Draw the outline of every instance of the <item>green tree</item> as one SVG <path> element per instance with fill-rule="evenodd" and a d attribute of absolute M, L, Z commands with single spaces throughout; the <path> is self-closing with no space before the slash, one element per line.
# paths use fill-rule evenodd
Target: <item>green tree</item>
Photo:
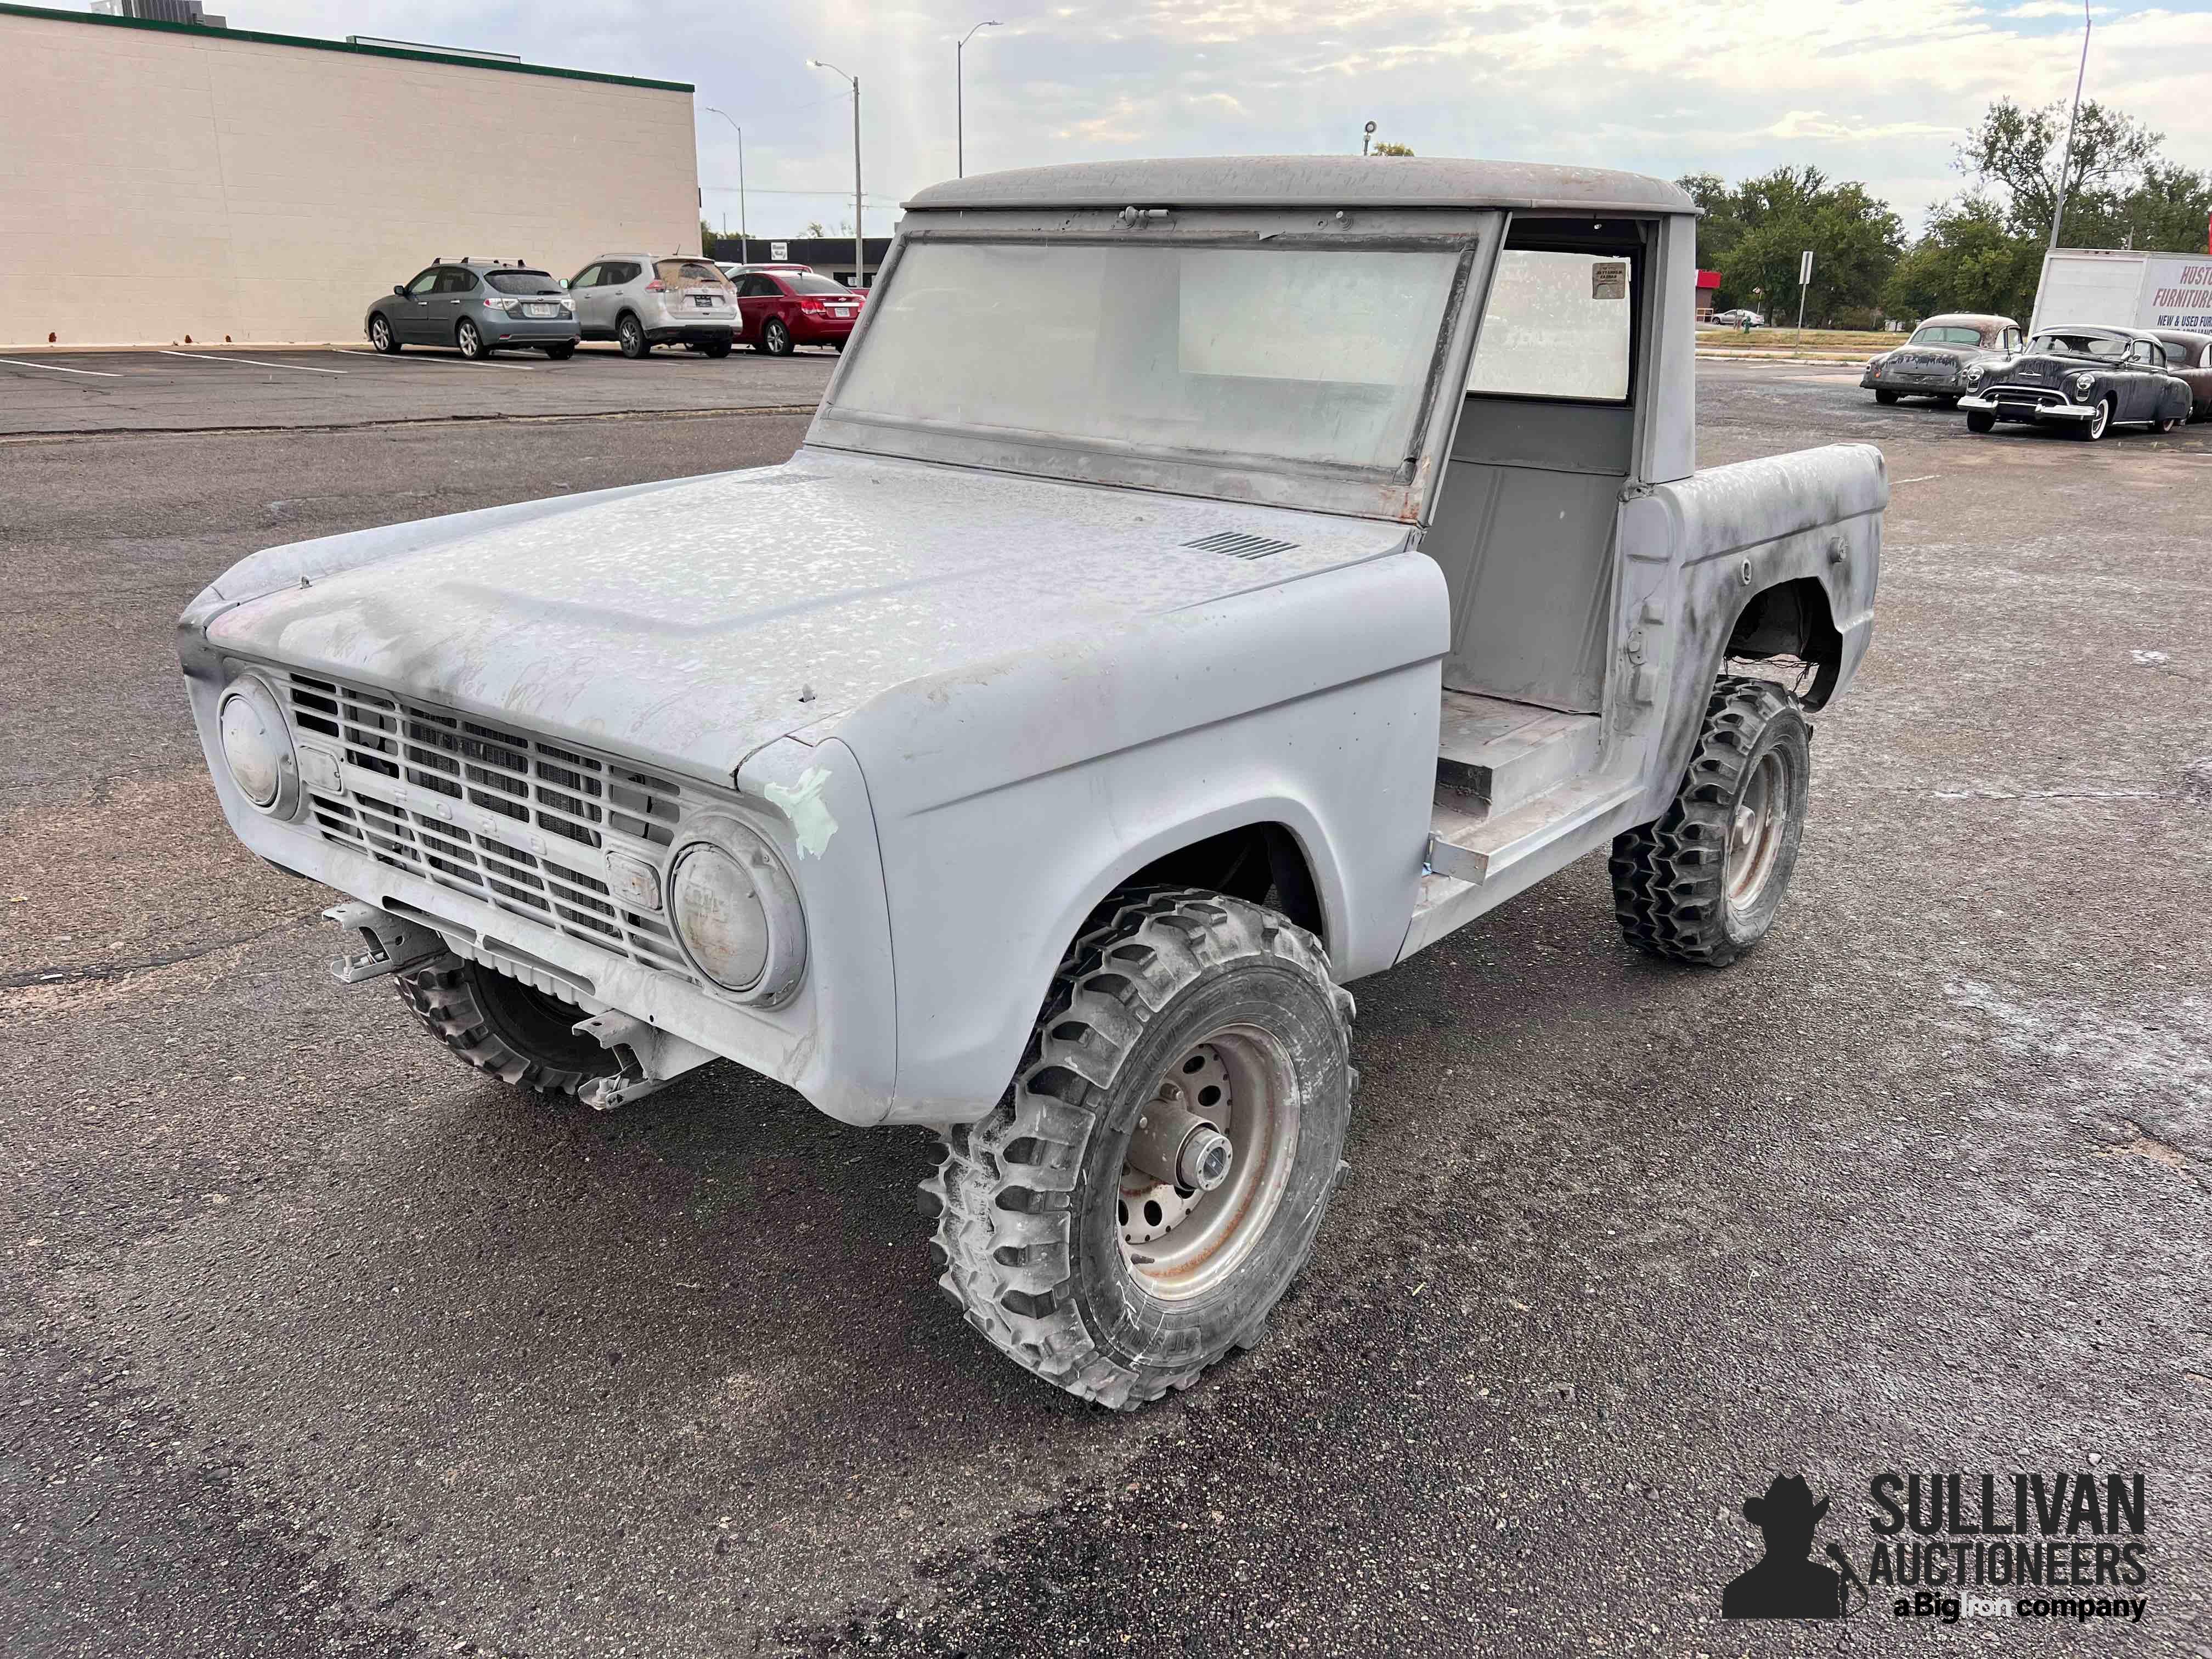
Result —
<path fill-rule="evenodd" d="M 1370 153 L 1377 156 L 1413 156 L 1416 153 L 1408 146 L 1387 141 L 1377 140 L 1374 144 Z"/>
<path fill-rule="evenodd" d="M 1957 153 L 1957 165 L 1984 191 L 1998 191 L 2011 228 L 2021 234 L 2048 237 L 2060 188 L 2068 109 L 2063 102 L 2028 110 L 2006 98 L 1990 105 L 1978 125 Z M 2069 195 L 2062 236 L 2078 211 L 2094 222 L 2109 218 L 2114 199 L 2124 194 L 2155 161 L 2162 137 L 2118 111 L 2092 101 L 2082 104 L 2063 173 Z M 2074 246 L 2095 245 L 2068 237 Z"/>
<path fill-rule="evenodd" d="M 1898 263 L 1883 294 L 1883 307 L 1889 315 L 1915 321 L 1944 311 L 1972 311 L 2027 319 L 2040 271 L 2041 243 L 2012 231 L 2003 208 L 1987 197 L 1972 194 L 1934 210 L 1924 234 Z"/>
<path fill-rule="evenodd" d="M 1682 186 L 1708 208 L 1709 219 L 1700 223 L 1700 264 L 1723 272 L 1722 298 L 1728 305 L 1754 305 L 1776 321 L 1796 315 L 1801 256 L 1808 248 L 1814 253 L 1814 277 L 1804 299 L 1808 323 L 1826 323 L 1843 313 L 1875 307 L 1904 245 L 1902 223 L 1893 210 L 1855 180 L 1832 185 L 1819 168 L 1784 167 L 1725 191 L 1711 175 L 1692 176 Z M 1721 222 L 1709 241 L 1704 229 L 1714 221 Z"/>

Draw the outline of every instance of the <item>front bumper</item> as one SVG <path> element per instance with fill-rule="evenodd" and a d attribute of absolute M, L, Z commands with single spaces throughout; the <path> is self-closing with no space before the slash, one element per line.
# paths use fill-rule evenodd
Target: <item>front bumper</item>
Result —
<path fill-rule="evenodd" d="M 1962 379 L 1958 375 L 1945 376 L 1939 374 L 1890 373 L 1879 375 L 1870 369 L 1863 374 L 1860 385 L 1864 389 L 1884 391 L 1904 396 L 1954 395 L 1964 391 Z"/>
<path fill-rule="evenodd" d="M 622 866 L 660 865 L 670 848 L 606 835 L 598 848 L 538 828 L 558 817 L 540 810 L 533 824 L 477 805 L 482 789 L 457 799 L 401 777 L 364 769 L 348 741 L 301 728 L 296 709 L 284 703 L 302 768 L 302 805 L 292 820 L 255 810 L 231 780 L 215 727 L 222 689 L 239 672 L 254 672 L 282 690 L 288 672 L 225 654 L 204 631 L 229 605 L 222 601 L 181 618 L 179 640 L 197 727 L 223 817 L 246 848 L 281 868 L 325 884 L 405 925 L 442 934 L 451 950 L 573 1002 L 590 1015 L 623 1014 L 668 1040 L 666 1061 L 674 1071 L 716 1055 L 791 1085 L 826 1114 L 857 1125 L 880 1122 L 890 1109 L 895 1073 L 889 922 L 872 812 L 855 761 L 835 741 L 810 747 L 787 738 L 750 757 L 736 787 L 668 781 L 699 808 L 738 817 L 771 842 L 801 891 L 810 964 L 796 994 L 775 1008 L 732 1002 L 713 994 L 659 945 L 638 911 L 665 912 L 623 888 Z M 775 784 L 822 803 L 833 833 L 817 855 L 803 856 L 789 821 L 765 801 Z M 550 751 L 568 771 L 631 765 L 562 740 Z M 612 828 L 629 800 L 619 770 L 607 770 L 600 826 Z M 488 710 L 478 730 L 514 730 Z M 410 708 L 412 725 L 447 718 Z"/>
<path fill-rule="evenodd" d="M 2027 422 L 2089 422 L 2096 416 L 2096 406 L 2075 404 L 2058 392 L 2046 388 L 2019 388 L 1998 387 L 1960 397 L 1958 406 L 1968 411 L 1992 413 L 1997 419 Z"/>

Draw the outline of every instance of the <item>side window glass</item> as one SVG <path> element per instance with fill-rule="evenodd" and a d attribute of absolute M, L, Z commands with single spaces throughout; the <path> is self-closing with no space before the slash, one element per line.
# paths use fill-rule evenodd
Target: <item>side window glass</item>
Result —
<path fill-rule="evenodd" d="M 1507 248 L 1501 252 L 1469 372 L 1470 392 L 1620 402 L 1628 398 L 1633 313 L 1632 262 L 1627 256 Z"/>
<path fill-rule="evenodd" d="M 475 279 L 471 273 L 462 268 L 450 266 L 441 272 L 437 292 L 443 294 L 462 293 L 471 290 L 475 285 Z"/>
<path fill-rule="evenodd" d="M 440 274 L 438 268 L 433 267 L 421 273 L 409 286 L 409 294 L 417 295 L 427 295 L 434 289 L 438 281 Z"/>
<path fill-rule="evenodd" d="M 596 285 L 599 280 L 600 267 L 595 264 L 586 268 L 580 271 L 571 280 L 569 286 L 572 290 L 582 289 Z"/>
<path fill-rule="evenodd" d="M 635 278 L 639 272 L 639 267 L 634 264 L 624 263 L 610 265 L 606 269 L 606 282 L 609 285 L 621 286 L 628 283 Z"/>
<path fill-rule="evenodd" d="M 774 285 L 765 277 L 757 274 L 744 276 L 740 292 L 740 297 L 761 298 L 773 295 L 775 291 Z"/>

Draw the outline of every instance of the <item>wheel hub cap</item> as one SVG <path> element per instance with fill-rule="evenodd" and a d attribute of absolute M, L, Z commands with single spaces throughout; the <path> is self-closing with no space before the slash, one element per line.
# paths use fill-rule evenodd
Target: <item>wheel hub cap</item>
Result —
<path fill-rule="evenodd" d="M 1732 817 L 1726 851 L 1725 883 L 1729 902 L 1740 907 L 1755 901 L 1773 870 L 1782 836 L 1787 783 L 1779 755 L 1771 750 L 1762 757 L 1744 784 Z"/>

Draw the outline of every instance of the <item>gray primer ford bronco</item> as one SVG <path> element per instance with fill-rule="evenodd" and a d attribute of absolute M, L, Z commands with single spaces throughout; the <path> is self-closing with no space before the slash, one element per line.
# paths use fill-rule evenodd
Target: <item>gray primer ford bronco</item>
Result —
<path fill-rule="evenodd" d="M 390 975 L 429 1033 L 506 1082 L 616 1106 L 720 1056 L 782 1081 L 842 1121 L 930 1125 L 943 1161 L 922 1188 L 939 1280 L 983 1337 L 1049 1382 L 1117 1407 L 1154 1398 L 1255 1340 L 1310 1251 L 1340 1173 L 1353 1086 L 1347 982 L 1382 971 L 1583 855 L 1609 848 L 1620 930 L 1641 951 L 1719 967 L 1767 933 L 1798 854 L 1808 781 L 1808 718 L 1849 682 L 1869 643 L 1887 481 L 1876 449 L 1844 445 L 1697 472 L 1693 459 L 1694 205 L 1672 185 L 1614 172 L 1424 159 L 1277 158 L 1073 165 L 973 177 L 921 193 L 804 446 L 787 465 L 490 509 L 269 549 L 229 569 L 182 617 L 181 654 L 203 744 L 228 823 L 254 853 L 351 896 L 329 914 L 361 939 L 338 977 Z"/>

